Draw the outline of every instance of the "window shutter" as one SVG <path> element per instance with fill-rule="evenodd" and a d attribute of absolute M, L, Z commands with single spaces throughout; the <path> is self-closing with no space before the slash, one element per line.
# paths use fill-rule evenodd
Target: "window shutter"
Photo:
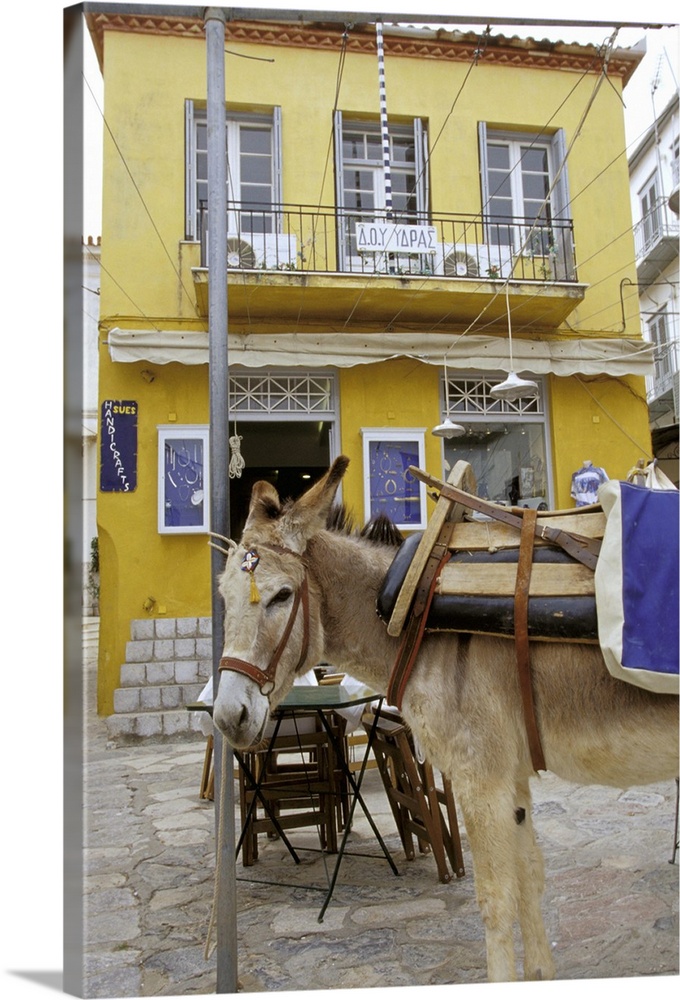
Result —
<path fill-rule="evenodd" d="M 567 220 L 571 217 L 566 155 L 567 147 L 564 129 L 558 129 L 552 140 L 553 166 L 553 177 L 561 169 L 553 195 L 554 218 Z"/>
<path fill-rule="evenodd" d="M 342 139 L 343 127 L 343 119 L 341 110 L 335 110 L 333 119 L 335 163 L 335 202 L 337 215 L 336 220 L 336 226 L 337 256 L 340 269 L 344 271 L 346 262 L 345 229 L 345 222 L 342 216 L 344 204 L 343 143 Z"/>
<path fill-rule="evenodd" d="M 273 113 L 273 147 L 272 152 L 273 162 L 272 166 L 273 178 L 273 188 L 272 195 L 276 208 L 276 231 L 281 233 L 282 221 L 281 214 L 279 207 L 283 202 L 282 177 L 282 115 L 280 106 L 275 106 Z"/>
<path fill-rule="evenodd" d="M 188 98 L 185 102 L 185 237 L 188 241 L 197 239 L 196 226 L 197 207 L 196 202 L 195 153 L 195 138 L 194 101 Z"/>
<path fill-rule="evenodd" d="M 417 210 L 419 218 L 425 220 L 429 219 L 429 165 L 427 155 L 427 133 L 424 127 L 422 119 L 416 118 L 414 122 L 414 135 L 416 182 L 416 192 Z"/>
<path fill-rule="evenodd" d="M 486 122 L 480 121 L 478 125 L 479 158 L 480 170 L 480 188 L 482 211 L 483 213 L 486 209 L 490 196 L 488 180 L 487 136 L 487 129 Z"/>
<path fill-rule="evenodd" d="M 334 112 L 334 120 L 333 124 L 334 130 L 335 156 L 335 177 L 336 199 L 336 207 L 342 208 L 344 204 L 343 152 L 342 137 L 343 124 L 342 113 L 339 109 Z"/>

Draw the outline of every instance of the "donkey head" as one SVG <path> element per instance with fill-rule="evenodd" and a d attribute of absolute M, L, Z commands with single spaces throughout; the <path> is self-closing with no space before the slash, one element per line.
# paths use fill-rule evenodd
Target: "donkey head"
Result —
<path fill-rule="evenodd" d="M 273 486 L 263 481 L 254 484 L 248 516 L 240 544 L 229 553 L 219 587 L 225 603 L 224 651 L 220 664 L 220 680 L 213 710 L 214 722 L 234 747 L 243 748 L 254 745 L 262 739 L 271 709 L 281 701 L 292 687 L 296 674 L 305 672 L 319 662 L 323 649 L 323 634 L 315 585 L 309 578 L 304 556 L 309 539 L 324 527 L 338 486 L 347 467 L 349 459 L 341 457 L 335 461 L 326 475 L 296 501 L 283 504 Z"/>

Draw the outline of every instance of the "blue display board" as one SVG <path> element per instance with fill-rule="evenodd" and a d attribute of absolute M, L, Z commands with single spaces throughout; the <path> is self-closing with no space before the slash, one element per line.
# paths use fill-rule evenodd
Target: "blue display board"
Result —
<path fill-rule="evenodd" d="M 130 492 L 135 490 L 137 485 L 137 471 L 138 405 L 136 401 L 128 400 L 105 400 L 101 405 L 100 488 L 101 492 Z"/>
<path fill-rule="evenodd" d="M 420 484 L 408 471 L 409 466 L 418 466 L 420 458 L 417 441 L 407 440 L 374 439 L 368 442 L 370 494 L 370 515 L 384 514 L 396 524 L 408 527 L 418 527 L 422 525 L 423 512 L 422 508 Z"/>

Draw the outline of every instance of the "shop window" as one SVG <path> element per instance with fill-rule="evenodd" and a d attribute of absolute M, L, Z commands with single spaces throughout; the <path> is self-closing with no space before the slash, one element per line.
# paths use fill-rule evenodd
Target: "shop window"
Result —
<path fill-rule="evenodd" d="M 209 531 L 209 467 L 208 426 L 185 426 L 173 425 L 158 427 L 158 532 L 165 534 L 205 533 Z"/>
<path fill-rule="evenodd" d="M 365 520 L 368 521 L 383 513 L 401 530 L 423 529 L 426 525 L 426 501 L 425 486 L 408 471 L 410 466 L 424 469 L 424 429 L 389 429 L 371 428 L 362 430 L 363 447 Z"/>
<path fill-rule="evenodd" d="M 542 381 L 538 378 L 539 394 L 510 402 L 494 398 L 489 391 L 502 377 L 452 376 L 444 384 L 444 412 L 455 422 L 465 427 L 465 435 L 444 441 L 444 459 L 447 473 L 460 459 L 469 462 L 475 474 L 478 495 L 499 504 L 549 509 L 551 504 L 551 476 L 546 434 L 546 422 Z"/>

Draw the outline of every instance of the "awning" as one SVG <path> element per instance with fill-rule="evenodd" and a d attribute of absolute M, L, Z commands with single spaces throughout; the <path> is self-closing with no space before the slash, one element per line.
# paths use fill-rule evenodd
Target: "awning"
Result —
<path fill-rule="evenodd" d="M 511 368 L 507 338 L 466 334 L 456 340 L 449 334 L 373 334 L 343 333 L 321 334 L 283 333 L 267 334 L 228 335 L 229 364 L 250 367 L 347 367 L 380 362 L 391 358 L 408 357 L 429 364 L 456 369 L 510 372 Z M 608 374 L 612 376 L 653 374 L 654 345 L 643 341 L 614 338 L 577 338 L 565 340 L 524 340 L 513 338 L 514 371 L 540 375 L 552 373 L 559 376 Z M 195 365 L 208 363 L 208 333 L 199 331 L 153 330 L 126 330 L 116 327 L 108 332 L 110 358 L 115 362 L 177 363 Z"/>

